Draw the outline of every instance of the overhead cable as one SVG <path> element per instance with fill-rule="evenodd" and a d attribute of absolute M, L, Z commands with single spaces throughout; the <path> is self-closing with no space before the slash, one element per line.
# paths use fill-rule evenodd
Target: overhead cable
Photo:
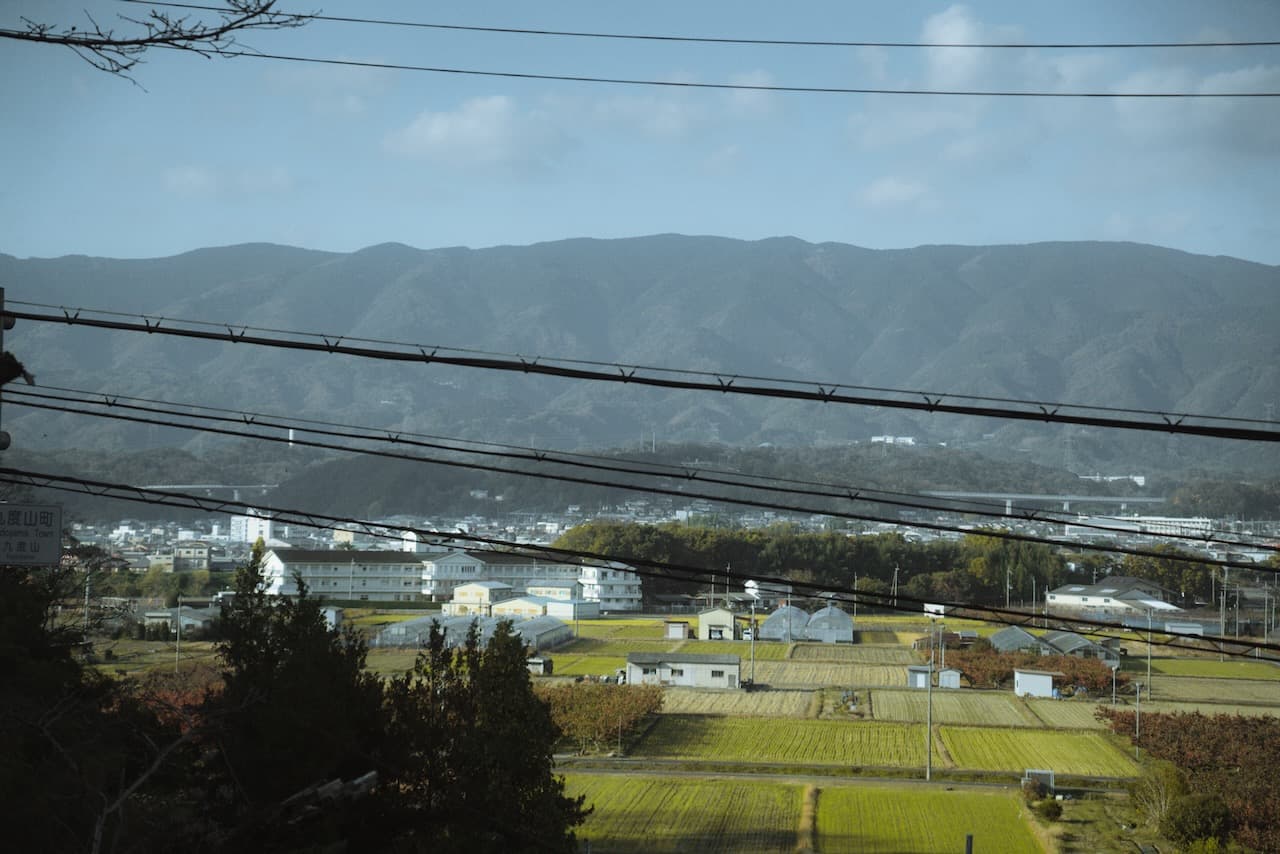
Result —
<path fill-rule="evenodd" d="M 628 475 L 676 480 L 684 484 L 701 484 L 844 501 L 881 504 L 915 510 L 981 515 L 1007 521 L 1071 525 L 1103 534 L 1127 534 L 1133 531 L 1079 519 L 1058 519 L 1054 513 L 1036 510 L 1015 514 L 926 503 L 926 497 L 907 493 L 887 493 L 855 486 L 766 478 L 772 485 L 750 482 L 754 476 L 733 474 L 699 466 L 659 464 L 637 465 L 634 461 L 511 446 L 468 448 L 469 440 L 424 441 L 411 432 L 332 424 L 322 427 L 255 412 L 220 410 L 224 415 L 177 412 L 171 402 L 148 400 L 165 405 L 161 408 L 126 402 L 137 398 L 81 392 L 73 397 L 16 389 L 8 393 L 11 404 L 31 408 L 207 432 L 252 439 L 379 456 L 506 474 L 572 482 L 687 498 L 737 503 L 740 499 L 688 490 L 686 486 L 673 490 L 630 481 L 576 479 L 543 471 L 473 464 L 453 459 L 381 453 L 364 448 L 283 437 L 284 431 L 305 433 L 477 456 L 501 458 L 540 466 L 555 465 Z M 1202 545 L 1234 546 L 1280 552 L 1280 547 L 1265 542 L 1236 540 L 1227 532 L 1214 530 L 1193 534 L 1169 533 L 1163 538 L 1193 541 Z M 240 430 L 216 430 L 205 425 L 83 409 L 87 406 L 114 409 L 281 431 L 281 435 L 247 433 Z M 762 502 L 754 506 L 805 513 L 831 511 Z M 1104 520 L 1123 521 L 1112 517 L 1090 517 Z"/>
<path fill-rule="evenodd" d="M 784 504 L 778 502 L 705 493 L 681 488 L 621 484 L 616 481 L 571 475 L 519 470 L 511 468 L 444 458 L 426 458 L 410 454 L 374 449 L 361 449 L 360 453 L 376 457 L 506 474 L 512 474 L 606 488 L 621 488 L 688 499 L 699 499 L 760 509 L 776 510 L 901 526 L 948 533 L 977 534 L 997 539 L 1041 544 L 1077 551 L 1083 550 L 1154 558 L 1179 562 L 1280 574 L 1280 569 L 1232 560 L 1115 545 L 1076 542 L 994 528 L 976 530 L 936 522 L 910 521 L 827 508 Z M 186 429 L 283 444 L 350 452 L 350 447 L 280 435 L 259 434 L 210 426 L 195 426 L 181 422 L 146 418 L 119 413 L 98 413 L 100 417 L 131 422 Z M 20 404 L 46 410 L 80 413 L 80 409 L 28 402 Z"/>
<path fill-rule="evenodd" d="M 136 315 L 137 322 L 83 316 L 86 312 L 98 315 L 119 315 L 114 312 L 61 308 L 61 315 L 5 309 L 9 315 L 26 320 L 323 353 L 348 355 L 394 362 L 444 365 L 526 374 L 763 398 L 774 398 L 860 406 L 874 406 L 925 412 L 1123 429 L 1247 441 L 1280 442 L 1280 430 L 1228 425 L 1235 424 L 1276 424 L 1272 421 L 1032 401 L 1005 401 L 1008 405 L 946 402 L 950 399 L 971 401 L 996 400 L 968 395 L 875 388 L 837 383 L 829 384 L 699 371 L 687 371 L 543 357 L 497 356 L 451 347 L 386 342 L 403 349 L 396 350 L 342 343 L 363 340 L 347 336 L 279 330 L 261 330 L 249 326 Z M 294 335 L 300 341 L 248 334 L 252 331 Z M 1112 411 L 1149 416 L 1149 420 L 1112 417 Z M 900 398 L 876 397 L 862 391 L 881 391 L 904 396 Z M 1188 423 L 1189 419 L 1215 423 Z M 743 380 L 768 384 L 745 384 Z"/>
<path fill-rule="evenodd" d="M 284 523 L 329 530 L 350 530 L 354 526 L 370 537 L 400 541 L 410 532 L 419 539 L 482 544 L 563 561 L 567 557 L 607 567 L 621 563 L 641 577 L 674 579 L 694 583 L 737 581 L 740 585 L 749 580 L 812 591 L 812 595 L 843 603 L 861 602 L 892 610 L 922 614 L 924 604 L 979 612 L 991 622 L 1025 626 L 1043 615 L 1014 609 L 958 602 L 926 600 L 899 593 L 885 593 L 807 582 L 760 574 L 749 575 L 729 569 L 712 569 L 644 558 L 517 542 L 459 531 L 448 532 L 264 505 L 217 499 L 101 481 L 0 467 L 0 482 L 79 493 L 146 504 L 187 508 L 210 512 L 247 514 L 250 510 Z M 1231 644 L 1230 655 L 1246 657 L 1260 650 L 1280 652 L 1280 644 L 1237 639 L 1165 630 L 1155 644 L 1177 646 L 1179 641 L 1199 643 Z M 1070 622 L 1101 634 L 1107 631 L 1132 632 L 1134 628 L 1113 621 L 1071 617 Z M 1248 651 L 1237 651 L 1243 645 Z"/>
<path fill-rule="evenodd" d="M 1248 40 L 1208 40 L 1165 42 L 1143 41 L 1113 42 L 946 42 L 801 40 L 793 39 L 690 36 L 670 34 L 640 34 L 452 24 L 305 13 L 288 13 L 298 18 L 313 21 L 464 32 L 599 39 L 710 44 L 813 47 L 845 47 L 983 49 L 1120 49 L 1279 47 L 1280 41 Z M 155 0 L 119 0 L 123 2 L 154 7 L 226 12 L 226 6 L 205 5 Z"/>

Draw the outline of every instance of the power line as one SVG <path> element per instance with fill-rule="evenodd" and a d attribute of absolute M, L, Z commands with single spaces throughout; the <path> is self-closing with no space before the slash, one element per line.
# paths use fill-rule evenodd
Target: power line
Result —
<path fill-rule="evenodd" d="M 638 469 L 633 462 L 582 454 L 567 454 L 539 449 L 447 439 L 448 445 L 435 441 L 420 441 L 416 433 L 321 422 L 322 428 L 255 412 L 237 412 L 200 406 L 194 408 L 225 413 L 221 415 L 176 412 L 172 402 L 141 399 L 167 407 L 161 409 L 120 401 L 140 399 L 61 389 L 81 396 L 75 398 L 17 389 L 9 392 L 11 403 L 31 408 L 207 432 L 332 450 L 375 455 L 501 473 L 611 487 L 678 497 L 736 503 L 738 499 L 680 489 L 665 489 L 632 482 L 586 480 L 542 472 L 472 464 L 453 460 L 374 452 L 360 448 L 237 431 L 217 430 L 204 426 L 84 410 L 82 406 L 99 406 L 268 429 L 313 434 L 472 455 L 501 458 L 540 465 L 558 465 L 637 476 L 669 478 L 688 484 L 705 484 L 854 502 L 874 503 L 911 509 L 944 512 L 967 512 L 1005 520 L 1067 524 L 1104 533 L 1131 533 L 1127 530 L 1074 519 L 1058 519 L 1040 510 L 1019 515 L 954 508 L 925 502 L 926 497 L 910 493 L 888 493 L 852 486 L 777 478 L 758 478 L 781 486 L 763 486 L 748 481 L 757 477 L 746 474 L 747 480 L 735 480 L 726 472 L 707 468 L 650 463 Z M 1169 534 L 1164 537 L 1201 543 L 1278 550 L 1269 544 L 1233 539 L 1216 530 L 1198 534 Z M 808 513 L 826 511 L 769 503 L 766 508 Z M 32 399 L 75 404 L 75 407 L 36 403 Z M 482 448 L 468 448 L 464 444 L 483 444 Z M 1093 517 L 1121 521 L 1112 517 Z"/>
<path fill-rule="evenodd" d="M 1280 430 L 1187 423 L 1187 419 L 1236 424 L 1270 424 L 1275 423 L 1248 419 L 1110 408 L 1076 404 L 1005 401 L 1021 407 L 948 403 L 946 399 L 995 401 L 1000 399 L 941 393 L 883 389 L 878 390 L 921 399 L 899 399 L 845 393 L 841 390 L 864 391 L 871 387 L 754 377 L 731 374 L 651 368 L 610 363 L 537 357 L 497 356 L 441 346 L 397 343 L 403 350 L 348 345 L 341 342 L 364 339 L 304 332 L 270 331 L 318 340 L 284 340 L 248 334 L 254 327 L 135 315 L 142 323 L 82 317 L 85 311 L 104 316 L 118 313 L 62 308 L 62 316 L 6 309 L 6 313 L 20 319 L 276 348 L 349 355 L 388 361 L 433 364 L 693 391 L 708 391 L 759 398 L 773 398 L 889 408 L 1048 423 L 1062 423 L 1247 441 L 1280 442 Z M 1125 412 L 1161 419 L 1145 421 L 1075 412 Z M 773 384 L 769 386 L 740 384 L 742 379 Z M 165 326 L 177 322 L 187 327 Z"/>
<path fill-rule="evenodd" d="M 694 583 L 727 579 L 741 583 L 749 579 L 799 588 L 841 603 L 874 601 L 876 607 L 911 613 L 911 609 L 896 604 L 900 601 L 922 608 L 927 601 L 901 593 L 890 594 L 801 581 L 760 574 L 747 575 L 725 568 L 706 569 L 672 562 L 523 543 L 461 532 L 447 532 L 269 506 L 217 499 L 80 478 L 0 467 L 0 482 L 79 493 L 146 504 L 179 507 L 210 512 L 246 512 L 250 509 L 282 522 L 327 530 L 348 530 L 354 525 L 371 537 L 401 541 L 405 533 L 412 533 L 420 539 L 471 542 L 564 560 L 566 556 L 585 562 L 624 563 L 639 576 Z M 1041 615 L 1008 608 L 931 600 L 927 604 L 977 612 L 990 622 L 1025 626 Z M 1248 651 L 1236 652 L 1240 639 L 1165 631 L 1166 640 L 1154 640 L 1157 645 L 1179 646 L 1178 641 L 1230 644 L 1233 649 L 1229 654 L 1247 658 L 1256 650 L 1280 651 L 1280 644 L 1264 642 L 1248 643 Z M 1131 627 L 1110 621 L 1072 617 L 1069 622 L 1096 630 L 1132 631 Z"/>
<path fill-rule="evenodd" d="M 426 458 L 409 454 L 372 449 L 360 449 L 360 453 L 383 458 L 441 465 L 472 470 L 519 475 L 607 488 L 621 488 L 688 499 L 700 499 L 742 506 L 807 514 L 818 514 L 853 520 L 903 526 L 948 533 L 977 534 L 997 539 L 1041 544 L 1078 551 L 1082 550 L 1147 557 L 1190 563 L 1280 574 L 1280 570 L 1242 562 L 1114 545 L 1075 542 L 999 529 L 969 530 L 958 526 L 932 522 L 910 521 L 826 508 L 782 504 L 778 502 L 705 493 L 690 490 L 618 483 L 614 481 L 572 475 L 524 471 L 473 462 L 436 458 Z M 100 417 L 131 422 L 179 428 L 271 442 L 350 452 L 350 447 L 308 440 L 252 433 L 224 428 L 194 426 L 182 423 L 115 413 L 95 413 Z M 33 408 L 79 413 L 78 409 L 26 402 L 11 401 Z"/>
<path fill-rule="evenodd" d="M 252 51 L 219 50 L 219 57 L 240 57 L 298 63 L 480 77 L 633 86 L 730 91 L 751 91 L 798 94 L 1030 98 L 1080 99 L 1175 99 L 1273 98 L 1280 97 L 1280 91 L 1193 92 L 1189 91 L 1151 92 L 1010 90 L 991 90 L 797 86 L 761 84 L 701 82 L 554 74 L 455 68 L 302 56 Z"/>
<path fill-rule="evenodd" d="M 1280 45 L 1279 41 L 1091 42 L 944 42 L 854 41 L 779 39 L 690 36 L 663 34 L 634 34 L 451 24 L 317 14 L 294 13 L 298 18 L 326 22 L 465 32 L 600 39 L 711 44 L 775 46 L 985 49 L 1126 49 L 1181 48 L 1268 47 Z M 226 7 L 151 0 L 119 0 L 128 3 L 158 7 L 227 12 Z"/>

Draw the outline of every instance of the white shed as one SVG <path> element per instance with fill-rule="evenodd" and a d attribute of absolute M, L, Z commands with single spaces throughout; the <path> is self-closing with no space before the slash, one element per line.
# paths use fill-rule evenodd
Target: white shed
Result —
<path fill-rule="evenodd" d="M 939 671 L 938 678 L 938 687 L 945 689 L 960 689 L 961 685 L 961 672 L 953 668 L 946 668 Z"/>
<path fill-rule="evenodd" d="M 913 665 L 906 668 L 907 678 L 907 684 L 909 688 L 925 689 L 929 687 L 931 678 L 931 667 L 924 665 Z"/>
<path fill-rule="evenodd" d="M 1052 698 L 1054 694 L 1053 680 L 1055 677 L 1062 678 L 1065 674 L 1055 671 L 1045 671 L 1025 669 L 1014 669 L 1014 692 L 1016 696 L 1026 696 Z"/>
<path fill-rule="evenodd" d="M 698 618 L 699 622 L 698 635 L 699 640 L 732 640 L 736 638 L 735 625 L 735 617 L 732 611 L 726 608 L 712 608 L 699 613 Z"/>

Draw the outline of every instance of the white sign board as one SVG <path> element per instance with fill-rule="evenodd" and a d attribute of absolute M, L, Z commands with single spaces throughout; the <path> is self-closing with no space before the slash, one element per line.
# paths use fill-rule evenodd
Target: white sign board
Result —
<path fill-rule="evenodd" d="M 62 507 L 57 505 L 0 504 L 0 566 L 55 566 L 60 562 L 62 537 Z"/>
<path fill-rule="evenodd" d="M 946 605 L 939 604 L 925 603 L 923 607 L 924 613 L 933 616 L 945 616 L 947 609 Z"/>

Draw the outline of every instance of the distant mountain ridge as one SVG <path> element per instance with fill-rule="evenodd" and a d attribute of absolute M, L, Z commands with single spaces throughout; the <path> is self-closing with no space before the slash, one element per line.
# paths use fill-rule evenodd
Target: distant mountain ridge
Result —
<path fill-rule="evenodd" d="M 260 244 L 204 249 L 168 258 L 143 260 L 0 258 L 7 299 L 498 352 L 863 385 L 1262 418 L 1280 398 L 1280 267 L 1136 244 L 1091 242 L 879 250 L 781 237 L 751 242 L 723 238 L 660 235 L 616 240 L 575 239 L 518 247 L 417 249 L 390 243 L 342 254 Z M 1119 440 L 1077 430 L 1064 451 L 1066 430 L 970 419 L 917 417 L 898 411 L 767 401 L 364 360 L 21 322 L 5 340 L 45 384 L 553 447 L 613 446 L 657 435 L 659 440 L 798 443 L 851 441 L 886 432 L 1029 453 L 1039 460 L 1101 465 L 1168 450 L 1164 438 L 1128 434 Z M 29 444 L 47 447 L 131 447 L 188 440 L 164 430 L 4 407 L 4 427 Z M 1201 454 L 1197 443 L 1184 442 L 1180 454 Z"/>

